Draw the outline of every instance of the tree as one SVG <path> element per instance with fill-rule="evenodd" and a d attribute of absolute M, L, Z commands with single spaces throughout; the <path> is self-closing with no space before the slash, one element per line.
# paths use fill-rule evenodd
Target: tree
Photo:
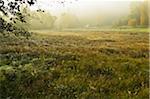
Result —
<path fill-rule="evenodd" d="M 40 30 L 44 29 L 48 30 L 53 28 L 54 27 L 54 23 L 56 19 L 56 17 L 51 15 L 49 12 L 41 12 L 37 11 L 39 12 L 34 11 L 30 11 L 29 15 L 30 13 L 30 16 L 28 16 L 28 22 L 27 23 L 29 24 L 30 28 L 29 29 L 35 30 L 39 30 L 42 29 Z"/>
<path fill-rule="evenodd" d="M 2 34 L 6 34 L 4 33 L 5 31 L 14 33 L 16 35 L 20 35 L 20 34 L 24 36 L 28 36 L 27 37 L 29 36 L 29 32 L 24 29 L 21 29 L 15 26 L 14 23 L 16 23 L 16 19 L 17 20 L 21 22 L 25 22 L 24 23 L 26 22 L 25 19 L 26 16 L 21 13 L 21 8 L 23 5 L 30 6 L 34 5 L 36 1 L 37 0 L 9 0 L 11 1 L 7 0 L 0 0 L 0 11 L 3 16 L 4 18 L 4 16 L 8 18 L 11 22 L 8 22 L 2 18 L 2 15 L 0 18 L 0 31 Z"/>
<path fill-rule="evenodd" d="M 72 14 L 68 12 L 69 13 L 65 13 L 61 14 L 60 18 L 59 16 L 55 24 L 58 29 L 69 28 L 74 28 L 79 27 L 79 21 L 76 15 Z"/>
<path fill-rule="evenodd" d="M 148 26 L 148 2 L 149 1 L 145 0 L 145 2 L 141 3 L 140 10 L 140 16 L 141 14 L 140 19 L 140 25 L 147 26 Z"/>
<path fill-rule="evenodd" d="M 129 16 L 130 17 L 129 21 L 133 20 L 137 21 L 136 22 L 135 26 L 136 25 L 140 25 L 140 2 L 132 2 L 131 5 L 131 12 Z M 129 22 L 129 23 L 130 23 L 131 22 Z"/>
<path fill-rule="evenodd" d="M 17 16 L 21 19 L 22 19 L 21 14 L 20 12 L 21 6 L 25 4 L 25 5 L 30 6 L 34 5 L 36 1 L 37 0 L 10 0 L 12 1 L 6 0 L 0 0 L 0 13 L 1 11 L 4 15 L 8 16 L 12 15 L 13 16 Z M 20 20 L 22 21 L 24 20 Z"/>
<path fill-rule="evenodd" d="M 148 26 L 148 0 L 143 0 L 145 1 L 137 2 L 132 2 L 131 5 L 131 11 L 129 17 L 128 23 L 131 25 L 130 23 L 132 23 L 132 25 L 139 26 L 139 25 L 142 26 Z M 134 23 L 133 21 L 134 19 Z"/>

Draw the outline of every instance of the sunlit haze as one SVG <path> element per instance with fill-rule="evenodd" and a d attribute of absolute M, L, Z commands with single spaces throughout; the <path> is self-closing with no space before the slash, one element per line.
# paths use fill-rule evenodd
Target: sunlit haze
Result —
<path fill-rule="evenodd" d="M 36 6 L 33 7 L 36 8 L 40 8 L 48 11 L 55 15 L 56 15 L 60 14 L 64 12 L 68 12 L 73 13 L 79 16 L 83 16 L 91 15 L 95 14 L 94 15 L 98 13 L 110 13 L 108 14 L 113 13 L 118 13 L 123 14 L 121 13 L 126 13 L 129 8 L 129 5 L 131 1 L 144 1 L 142 0 L 39 0 Z M 127 11 L 124 11 L 125 10 Z"/>

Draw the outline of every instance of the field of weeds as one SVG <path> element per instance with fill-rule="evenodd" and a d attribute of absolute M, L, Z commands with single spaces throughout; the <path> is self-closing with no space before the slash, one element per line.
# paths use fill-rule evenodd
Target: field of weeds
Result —
<path fill-rule="evenodd" d="M 28 40 L 23 38 L 7 37 L 4 38 L 0 35 L 0 95 L 1 99 L 148 99 L 149 95 L 149 38 L 148 40 L 149 33 L 131 32 L 93 32 L 86 32 L 51 32 L 47 33 L 35 34 Z"/>

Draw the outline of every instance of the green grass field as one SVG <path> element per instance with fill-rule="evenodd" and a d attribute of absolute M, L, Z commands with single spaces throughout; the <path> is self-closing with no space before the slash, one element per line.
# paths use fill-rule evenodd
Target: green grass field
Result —
<path fill-rule="evenodd" d="M 35 34 L 28 40 L 23 38 L 19 39 L 12 36 L 4 38 L 0 35 L 0 95 L 1 99 L 148 99 L 149 95 L 149 34 L 148 32 L 118 31 L 102 31 L 104 32 L 96 31 L 90 31 L 92 32 L 84 31 L 75 31 L 69 32 L 47 32 Z"/>

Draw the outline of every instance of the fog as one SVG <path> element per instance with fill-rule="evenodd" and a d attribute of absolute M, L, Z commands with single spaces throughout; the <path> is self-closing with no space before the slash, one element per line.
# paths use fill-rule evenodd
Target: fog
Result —
<path fill-rule="evenodd" d="M 128 13 L 130 2 L 133 0 L 122 0 L 118 1 L 112 0 L 39 0 L 36 6 L 34 7 L 39 8 L 41 8 L 48 11 L 54 15 L 60 15 L 62 13 L 67 12 L 72 13 L 76 15 L 80 18 L 94 17 L 100 14 L 114 14 L 112 15 L 120 14 L 124 14 Z"/>
<path fill-rule="evenodd" d="M 75 21 L 77 21 L 80 26 L 91 25 L 95 26 L 96 25 L 108 25 L 112 24 L 117 20 L 122 17 L 127 16 L 130 12 L 131 2 L 140 1 L 144 1 L 142 0 L 38 0 L 37 4 L 31 8 L 32 10 L 37 9 L 42 9 L 50 13 L 50 15 L 57 17 L 56 24 L 57 22 L 57 26 L 60 23 L 62 23 L 63 18 L 65 18 L 66 22 L 64 20 L 63 23 L 69 23 L 69 19 L 71 19 L 71 22 L 75 22 L 70 18 L 75 18 Z M 74 23 L 72 23 L 68 24 L 69 25 Z M 76 23 L 75 23 L 76 25 L 78 24 Z M 68 17 L 68 21 L 67 19 Z M 62 24 L 61 26 L 63 26 Z M 65 26 L 67 26 L 66 24 Z M 60 22 L 59 21 L 60 19 Z"/>

